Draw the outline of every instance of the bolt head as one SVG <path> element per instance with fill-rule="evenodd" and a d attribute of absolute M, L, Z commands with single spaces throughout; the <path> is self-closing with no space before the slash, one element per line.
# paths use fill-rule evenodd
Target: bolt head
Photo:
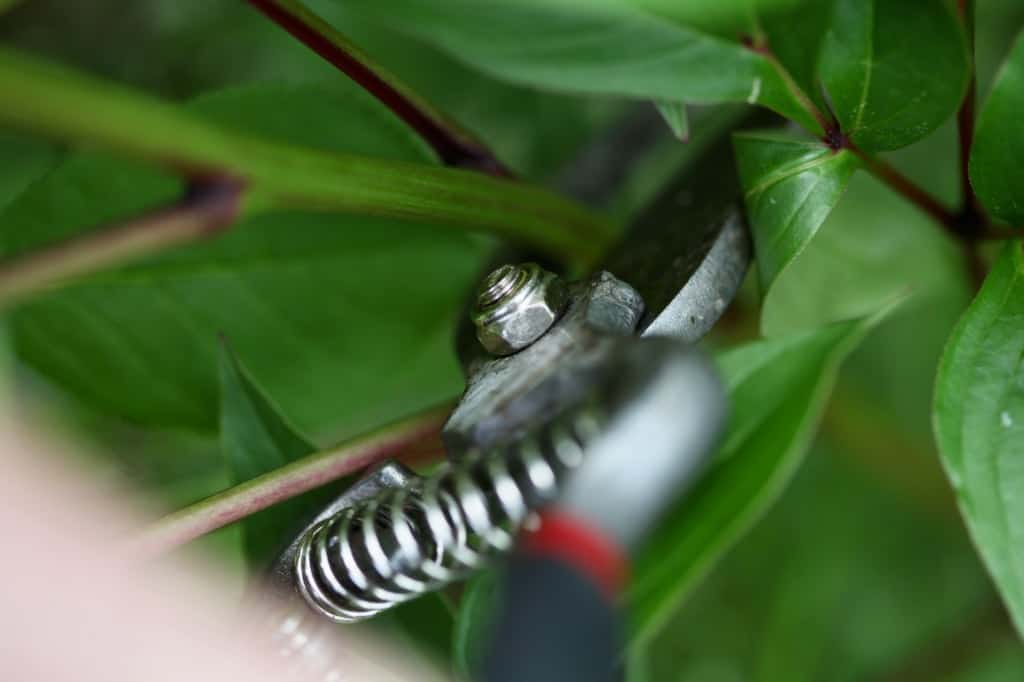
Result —
<path fill-rule="evenodd" d="M 563 280 L 534 263 L 527 263 L 517 266 L 505 265 L 490 273 L 481 287 L 472 317 L 477 330 L 477 337 L 485 349 L 492 354 L 500 356 L 510 355 L 529 346 L 546 333 L 563 312 L 568 301 L 568 290 Z"/>

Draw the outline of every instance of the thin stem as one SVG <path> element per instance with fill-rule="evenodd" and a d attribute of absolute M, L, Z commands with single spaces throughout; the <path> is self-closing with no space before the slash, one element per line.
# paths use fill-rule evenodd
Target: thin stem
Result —
<path fill-rule="evenodd" d="M 17 301 L 47 289 L 65 280 L 120 264 L 174 246 L 213 236 L 228 227 L 237 218 L 243 190 L 241 183 L 226 179 L 213 179 L 194 184 L 179 202 L 116 225 L 89 232 L 83 235 L 31 253 L 22 258 L 0 263 L 0 311 Z"/>
<path fill-rule="evenodd" d="M 409 447 L 437 432 L 450 412 L 450 404 L 435 408 L 353 439 L 326 451 L 316 453 L 288 465 L 216 494 L 162 518 L 130 541 L 127 549 L 132 557 L 143 559 L 165 553 L 206 534 L 241 520 L 251 515 L 386 459 L 394 457 Z"/>
<path fill-rule="evenodd" d="M 790 93 L 803 110 L 818 127 L 818 129 L 808 128 L 808 132 L 816 136 L 827 135 L 834 126 L 833 122 L 824 114 L 792 76 L 787 68 L 780 62 L 768 43 L 764 34 L 758 25 L 756 35 L 744 37 L 743 42 L 749 49 L 763 57 L 777 73 Z M 802 124 L 807 122 L 798 122 Z"/>
<path fill-rule="evenodd" d="M 869 172 L 896 192 L 904 197 L 934 219 L 941 225 L 959 237 L 959 218 L 923 189 L 884 160 L 865 152 L 848 140 L 843 140 L 841 147 L 848 149 L 860 159 Z"/>
<path fill-rule="evenodd" d="M 775 54 L 766 48 L 760 52 L 776 70 L 783 82 L 794 98 L 819 126 L 820 130 L 810 130 L 809 132 L 816 135 L 827 135 L 831 129 L 835 127 L 833 123 L 811 99 L 795 80 L 786 68 L 779 61 Z"/>
<path fill-rule="evenodd" d="M 977 88 L 975 58 L 975 0 L 959 0 L 958 7 L 967 35 L 971 66 L 970 77 L 966 94 L 957 116 L 959 147 L 960 175 L 963 200 L 961 211 L 961 223 L 966 226 L 973 226 L 977 232 L 984 223 L 984 215 L 970 180 L 969 163 L 973 145 L 976 111 L 976 92 Z"/>
<path fill-rule="evenodd" d="M 968 278 L 975 289 L 979 289 L 986 275 L 986 265 L 978 248 L 978 240 L 992 236 L 984 232 L 985 226 L 975 220 L 971 216 L 952 212 L 922 188 L 885 161 L 877 157 L 866 153 L 851 142 L 843 138 L 840 145 L 858 156 L 870 173 L 930 216 L 952 236 L 962 243 Z"/>
<path fill-rule="evenodd" d="M 484 145 L 447 118 L 382 67 L 372 62 L 369 56 L 324 20 L 308 9 L 298 0 L 246 0 L 256 9 L 348 76 L 381 102 L 415 131 L 431 146 L 446 165 L 473 169 L 500 176 L 509 176 L 510 172 Z"/>

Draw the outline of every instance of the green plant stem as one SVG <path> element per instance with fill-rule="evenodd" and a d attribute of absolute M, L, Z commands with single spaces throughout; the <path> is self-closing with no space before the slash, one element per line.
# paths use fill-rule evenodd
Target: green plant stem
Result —
<path fill-rule="evenodd" d="M 111 227 L 98 229 L 8 262 L 0 262 L 0 310 L 71 278 L 111 267 L 177 245 L 216 235 L 229 226 L 237 215 L 243 190 L 240 184 L 227 180 L 216 180 L 194 185 L 179 202 Z"/>
<path fill-rule="evenodd" d="M 485 145 L 445 116 L 392 74 L 371 60 L 369 56 L 322 18 L 311 11 L 298 0 L 246 0 L 251 5 L 352 79 L 386 106 L 416 132 L 431 146 L 446 165 L 477 170 L 499 176 L 511 176 L 510 172 Z"/>
<path fill-rule="evenodd" d="M 127 551 L 133 558 L 146 559 L 168 552 L 206 534 L 241 520 L 251 515 L 386 459 L 395 457 L 409 447 L 437 432 L 451 411 L 451 405 L 443 405 L 352 439 L 328 450 L 310 455 L 302 459 L 209 497 L 160 519 L 128 543 Z"/>
<path fill-rule="evenodd" d="M 152 97 L 16 52 L 0 49 L 0 90 L 17 94 L 0 104 L 0 123 L 78 145 L 93 145 L 169 168 L 192 178 L 232 176 L 247 185 L 241 214 L 278 209 L 318 210 L 393 217 L 493 233 L 510 240 L 526 242 L 557 258 L 584 265 L 593 262 L 617 232 L 610 223 L 576 204 L 538 188 L 469 171 L 382 160 L 302 148 L 235 132 Z"/>

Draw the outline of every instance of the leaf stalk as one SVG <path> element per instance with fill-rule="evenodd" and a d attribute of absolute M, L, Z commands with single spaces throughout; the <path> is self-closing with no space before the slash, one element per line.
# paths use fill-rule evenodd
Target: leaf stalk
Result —
<path fill-rule="evenodd" d="M 389 458 L 393 458 L 439 431 L 451 410 L 451 405 L 442 405 L 355 438 L 330 449 L 317 453 L 218 493 L 168 515 L 157 521 L 127 543 L 126 551 L 132 558 L 145 560 L 168 552 L 204 535 L 239 521 L 251 515 Z"/>

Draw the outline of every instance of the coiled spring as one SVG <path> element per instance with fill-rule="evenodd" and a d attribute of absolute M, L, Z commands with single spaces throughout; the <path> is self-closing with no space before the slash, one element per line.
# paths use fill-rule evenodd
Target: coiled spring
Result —
<path fill-rule="evenodd" d="M 468 455 L 459 462 L 447 464 L 435 474 L 408 487 L 388 489 L 371 500 L 349 507 L 311 527 L 300 540 L 293 567 L 298 587 L 308 605 L 334 621 L 352 622 L 368 618 L 386 609 L 467 576 L 496 555 L 511 550 L 518 531 L 529 522 L 533 511 L 556 498 L 566 474 L 581 463 L 587 445 L 600 429 L 601 416 L 598 407 L 592 403 L 551 422 L 515 444 L 483 453 Z"/>

